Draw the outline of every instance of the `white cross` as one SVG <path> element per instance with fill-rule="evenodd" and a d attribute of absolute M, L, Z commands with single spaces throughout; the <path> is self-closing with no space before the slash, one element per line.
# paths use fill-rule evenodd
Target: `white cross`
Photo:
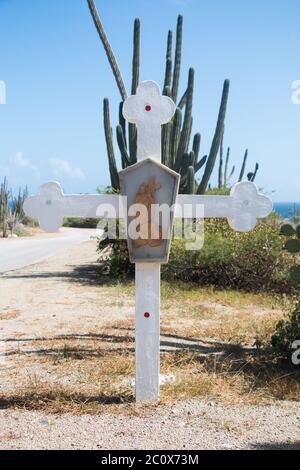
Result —
<path fill-rule="evenodd" d="M 158 400 L 159 396 L 160 346 L 160 263 L 136 263 L 136 401 Z M 48 231 L 57 231 L 61 226 L 65 217 L 97 217 L 101 212 L 101 207 L 112 207 L 112 211 L 105 216 L 116 218 L 125 218 L 127 214 L 120 197 L 116 195 L 64 195 L 60 185 L 52 182 L 44 185 L 41 189 L 40 195 L 28 198 L 25 202 L 24 207 L 25 212 L 30 216 L 38 219 L 42 228 Z M 273 206 L 271 200 L 265 196 L 259 194 L 255 184 L 248 182 L 234 185 L 230 196 L 213 196 L 179 195 L 176 204 L 175 217 L 182 217 L 184 205 L 191 205 L 193 212 L 190 217 L 197 217 L 197 206 L 204 206 L 204 218 L 217 217 L 228 218 L 230 224 L 233 229 L 243 232 L 249 231 L 256 226 L 258 219 L 267 217 L 272 210 Z M 128 121 L 137 125 L 138 133 L 138 143 L 137 154 L 138 162 L 149 158 L 161 162 L 161 126 L 171 120 L 175 112 L 175 105 L 170 98 L 161 95 L 159 86 L 150 80 L 142 83 L 137 90 L 137 94 L 127 99 L 123 108 L 124 116 Z"/>

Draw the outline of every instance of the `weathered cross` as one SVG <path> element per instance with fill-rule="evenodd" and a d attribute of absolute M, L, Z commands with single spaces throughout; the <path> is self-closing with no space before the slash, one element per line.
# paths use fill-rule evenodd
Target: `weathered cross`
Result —
<path fill-rule="evenodd" d="M 23 208 L 27 214 L 38 219 L 41 227 L 47 231 L 56 231 L 62 226 L 64 217 L 96 217 L 105 212 L 106 217 L 125 219 L 129 222 L 134 220 L 129 208 L 136 203 L 147 207 L 154 202 L 172 207 L 169 219 L 169 228 L 171 232 L 174 217 L 183 218 L 185 213 L 184 208 L 189 207 L 189 218 L 199 218 L 199 207 L 204 209 L 204 218 L 215 217 L 227 218 L 233 230 L 244 232 L 249 231 L 255 227 L 259 218 L 266 217 L 272 210 L 272 203 L 270 199 L 258 193 L 256 186 L 251 182 L 239 183 L 233 187 L 230 196 L 177 195 L 180 176 L 161 164 L 161 126 L 167 123 L 173 118 L 176 107 L 171 99 L 162 95 L 159 87 L 155 82 L 147 81 L 140 84 L 136 95 L 129 97 L 124 104 L 123 111 L 125 119 L 137 125 L 137 164 L 120 173 L 122 195 L 128 198 L 128 206 L 124 207 L 124 197 L 116 195 L 65 195 L 58 183 L 51 182 L 42 186 L 40 195 L 28 198 Z M 158 236 L 154 237 L 147 231 L 146 241 L 139 242 L 128 232 L 128 241 L 131 260 L 136 266 L 136 401 L 158 400 L 159 394 L 160 348 L 160 264 L 168 261 L 170 243 L 158 223 L 156 227 Z M 143 224 L 151 231 L 154 224 L 149 216 L 136 227 L 137 233 Z M 106 212 L 104 208 L 113 208 Z"/>

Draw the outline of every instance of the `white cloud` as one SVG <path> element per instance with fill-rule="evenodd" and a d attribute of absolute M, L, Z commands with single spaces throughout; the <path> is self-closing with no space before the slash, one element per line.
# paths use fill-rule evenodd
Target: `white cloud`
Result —
<path fill-rule="evenodd" d="M 25 158 L 22 152 L 18 152 L 17 154 L 10 159 L 10 162 L 17 167 L 23 169 L 28 169 L 34 172 L 34 173 L 38 173 L 38 170 L 36 166 L 32 164 L 30 160 Z"/>
<path fill-rule="evenodd" d="M 66 177 L 72 179 L 77 179 L 82 180 L 86 179 L 86 175 L 82 169 L 78 167 L 74 167 L 66 160 L 51 158 L 49 161 L 53 174 L 56 177 Z"/>

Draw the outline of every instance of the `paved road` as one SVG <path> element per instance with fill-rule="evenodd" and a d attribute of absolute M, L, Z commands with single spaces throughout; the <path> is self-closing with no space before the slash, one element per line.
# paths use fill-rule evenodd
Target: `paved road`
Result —
<path fill-rule="evenodd" d="M 90 240 L 91 236 L 96 236 L 96 230 L 82 229 L 64 228 L 59 235 L 43 235 L 39 237 L 13 239 L 0 241 L 0 273 L 2 274 L 6 272 L 22 268 L 29 265 L 34 264 L 56 254 L 57 253 L 67 248 L 81 243 Z"/>

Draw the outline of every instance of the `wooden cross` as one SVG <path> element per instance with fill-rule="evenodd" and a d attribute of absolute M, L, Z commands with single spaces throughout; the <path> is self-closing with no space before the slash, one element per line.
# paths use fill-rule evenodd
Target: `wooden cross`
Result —
<path fill-rule="evenodd" d="M 136 262 L 136 401 L 152 401 L 159 399 L 160 361 L 160 278 L 161 262 Z M 42 186 L 40 194 L 25 201 L 24 210 L 30 216 L 38 219 L 41 227 L 47 231 L 56 231 L 62 226 L 64 217 L 96 217 L 102 214 L 112 218 L 127 218 L 128 208 L 124 207 L 121 196 L 115 195 L 65 195 L 58 183 L 51 182 Z M 253 183 L 245 182 L 234 186 L 229 196 L 219 196 L 177 195 L 174 217 L 183 218 L 184 214 L 184 207 L 189 206 L 189 218 L 195 218 L 199 217 L 198 207 L 204 208 L 204 217 L 227 218 L 231 227 L 235 230 L 243 232 L 249 231 L 256 226 L 258 219 L 267 217 L 272 210 L 273 206 L 270 199 L 258 193 L 257 187 Z M 174 115 L 176 107 L 170 98 L 161 95 L 160 87 L 154 82 L 148 81 L 142 83 L 137 90 L 137 94 L 128 98 L 125 102 L 123 108 L 124 117 L 131 123 L 136 124 L 138 136 L 137 157 L 137 166 L 150 159 L 160 164 L 161 160 L 161 126 L 169 122 Z M 152 185 L 152 192 L 159 191 L 159 183 L 153 180 L 148 184 Z"/>

